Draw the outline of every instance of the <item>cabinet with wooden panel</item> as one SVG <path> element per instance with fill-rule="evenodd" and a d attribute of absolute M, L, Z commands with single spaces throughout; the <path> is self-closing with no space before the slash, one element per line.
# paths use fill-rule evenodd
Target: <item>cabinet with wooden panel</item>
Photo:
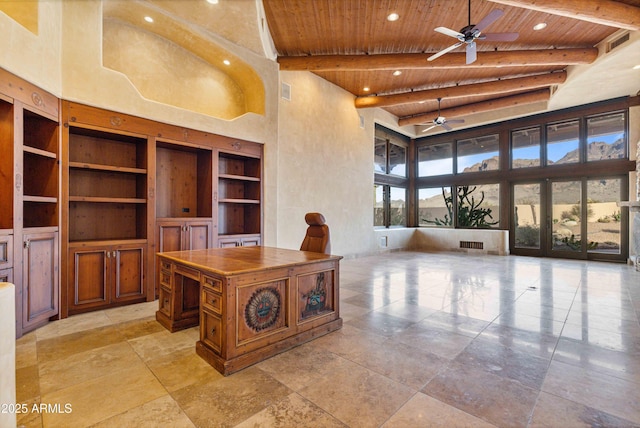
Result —
<path fill-rule="evenodd" d="M 62 248 L 68 252 L 66 283 L 66 314 L 71 314 L 133 302 L 146 300 L 146 262 L 148 227 L 147 169 L 148 157 L 146 136 L 127 132 L 117 132 L 84 123 L 72 123 L 67 128 L 67 156 L 65 160 L 67 174 L 66 197 L 67 204 L 66 219 L 68 227 L 66 235 L 68 240 Z"/>
<path fill-rule="evenodd" d="M 13 282 L 13 238 L 12 231 L 6 230 L 0 230 L 0 282 Z"/>
<path fill-rule="evenodd" d="M 57 317 L 59 304 L 59 254 L 58 245 L 60 168 L 59 163 L 60 151 L 59 101 L 56 97 L 17 77 L 0 69 L 0 160 L 0 199 L 3 204 L 0 213 L 0 280 L 13 282 L 16 286 L 16 333 L 17 337 L 48 322 L 51 317 Z"/>
<path fill-rule="evenodd" d="M 23 286 L 22 293 L 22 326 L 23 332 L 31 330 L 48 322 L 51 317 L 58 314 L 59 304 L 59 277 L 58 273 L 59 257 L 58 231 L 48 231 L 46 227 L 41 230 L 31 229 L 23 234 L 24 243 L 22 251 L 23 256 L 22 275 Z"/>
<path fill-rule="evenodd" d="M 142 240 L 126 244 L 110 244 L 106 242 L 92 244 L 72 244 L 70 248 L 70 261 L 72 265 L 70 282 L 72 286 L 72 291 L 69 295 L 68 309 L 70 314 L 94 310 L 101 308 L 128 303 L 145 301 L 146 295 L 144 272 L 144 260 L 146 253 L 146 241 Z"/>
<path fill-rule="evenodd" d="M 190 145 L 174 143 L 158 140 L 156 150 L 156 243 L 158 252 L 209 248 L 212 243 L 213 224 L 212 219 L 212 200 L 213 196 L 212 169 L 212 149 Z"/>
<path fill-rule="evenodd" d="M 218 247 L 260 245 L 261 223 L 262 166 L 260 157 L 222 151 L 219 151 L 218 162 L 218 187 L 217 192 L 218 214 Z"/>

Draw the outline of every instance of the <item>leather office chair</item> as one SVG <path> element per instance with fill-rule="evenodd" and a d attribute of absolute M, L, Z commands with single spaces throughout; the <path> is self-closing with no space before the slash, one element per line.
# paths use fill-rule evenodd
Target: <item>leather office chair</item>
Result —
<path fill-rule="evenodd" d="M 305 237 L 300 248 L 301 251 L 309 251 L 330 254 L 330 238 L 329 227 L 325 223 L 325 217 L 320 213 L 307 213 L 305 216 L 305 221 L 309 226 L 307 229 Z"/>

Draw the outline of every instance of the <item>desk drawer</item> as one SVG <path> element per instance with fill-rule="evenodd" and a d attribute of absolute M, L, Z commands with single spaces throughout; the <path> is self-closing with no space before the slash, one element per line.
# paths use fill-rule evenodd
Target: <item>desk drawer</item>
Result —
<path fill-rule="evenodd" d="M 207 347 L 219 354 L 220 354 L 222 343 L 222 323 L 220 318 L 216 315 L 205 309 L 201 311 L 200 320 L 200 339 Z"/>
<path fill-rule="evenodd" d="M 171 288 L 171 275 L 170 271 L 162 270 L 161 269 L 160 276 L 160 284 L 164 286 L 169 289 Z"/>
<path fill-rule="evenodd" d="M 203 308 L 207 308 L 214 312 L 218 314 L 222 314 L 222 296 L 219 294 L 214 292 L 210 289 L 206 287 L 202 287 L 202 293 L 201 304 Z"/>
<path fill-rule="evenodd" d="M 222 293 L 222 281 L 218 279 L 210 277 L 210 276 L 203 275 L 203 285 L 210 288 L 212 290 L 219 293 Z"/>
<path fill-rule="evenodd" d="M 159 312 L 163 313 L 169 317 L 171 317 L 171 307 L 172 293 L 168 290 L 163 287 L 159 287 Z"/>
<path fill-rule="evenodd" d="M 160 262 L 160 265 L 161 269 L 169 271 L 171 270 L 171 263 L 168 262 L 163 260 L 163 261 Z"/>

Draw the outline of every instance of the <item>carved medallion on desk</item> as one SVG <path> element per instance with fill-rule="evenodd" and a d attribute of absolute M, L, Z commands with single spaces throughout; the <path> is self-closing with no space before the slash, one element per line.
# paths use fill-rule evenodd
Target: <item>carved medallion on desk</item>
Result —
<path fill-rule="evenodd" d="M 287 326 L 287 280 L 278 280 L 264 283 L 237 287 L 237 312 L 236 319 L 237 343 L 241 344 L 272 333 Z"/>
<path fill-rule="evenodd" d="M 254 292 L 245 308 L 245 321 L 250 328 L 257 332 L 264 330 L 274 325 L 278 318 L 281 306 L 281 297 L 277 289 L 270 287 L 261 288 Z"/>

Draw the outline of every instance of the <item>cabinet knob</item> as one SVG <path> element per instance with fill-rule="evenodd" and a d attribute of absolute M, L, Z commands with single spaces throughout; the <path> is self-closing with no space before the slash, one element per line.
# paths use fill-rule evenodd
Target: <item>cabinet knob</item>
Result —
<path fill-rule="evenodd" d="M 216 330 L 215 326 L 214 328 L 213 326 L 211 329 L 211 334 L 215 334 Z"/>
<path fill-rule="evenodd" d="M 216 298 L 212 298 L 211 300 L 211 304 L 215 304 L 217 300 Z"/>
<path fill-rule="evenodd" d="M 30 247 L 30 240 L 28 239 L 26 240 L 25 240 L 23 244 L 25 249 L 31 248 Z"/>

